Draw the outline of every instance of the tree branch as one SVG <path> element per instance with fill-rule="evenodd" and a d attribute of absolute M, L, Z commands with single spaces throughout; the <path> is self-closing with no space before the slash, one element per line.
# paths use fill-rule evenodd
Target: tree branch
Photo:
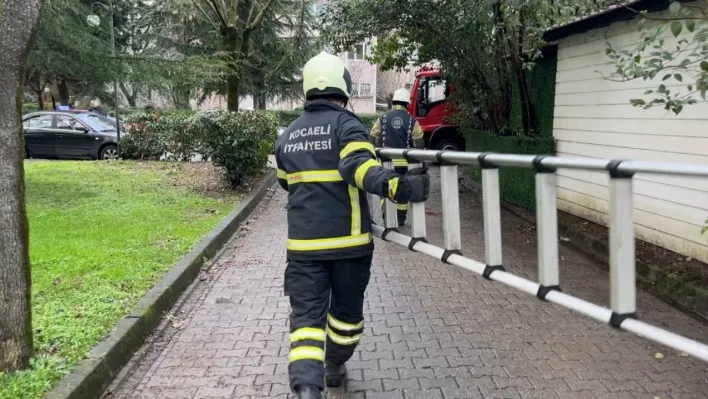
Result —
<path fill-rule="evenodd" d="M 246 30 L 251 31 L 255 30 L 261 23 L 263 20 L 266 12 L 273 2 L 273 0 L 267 0 L 265 4 L 256 17 L 247 27 Z"/>
<path fill-rule="evenodd" d="M 199 3 L 199 0 L 191 0 L 192 2 L 199 10 L 203 15 L 209 24 L 211 24 L 213 28 L 217 30 L 217 31 L 220 30 L 220 26 L 216 24 L 208 14 Z M 218 14 L 217 13 L 217 18 L 219 18 Z"/>

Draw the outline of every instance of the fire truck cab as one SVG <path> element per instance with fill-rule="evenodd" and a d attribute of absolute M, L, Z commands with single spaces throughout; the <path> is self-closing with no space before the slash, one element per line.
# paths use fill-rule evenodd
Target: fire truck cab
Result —
<path fill-rule="evenodd" d="M 465 140 L 458 128 L 449 118 L 454 114 L 454 109 L 448 98 L 454 91 L 454 87 L 444 78 L 439 70 L 431 66 L 426 65 L 416 72 L 416 78 L 411 91 L 411 99 L 409 109 L 409 113 L 415 117 L 424 131 L 426 148 L 440 150 L 465 151 Z"/>

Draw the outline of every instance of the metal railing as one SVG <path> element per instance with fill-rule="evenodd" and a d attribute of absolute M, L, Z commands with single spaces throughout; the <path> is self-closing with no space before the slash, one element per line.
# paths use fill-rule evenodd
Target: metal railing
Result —
<path fill-rule="evenodd" d="M 420 167 L 422 162 L 432 162 L 440 166 L 444 249 L 426 242 L 425 203 L 409 203 L 411 219 L 411 237 L 398 232 L 396 204 L 387 199 L 384 226 L 373 225 L 373 233 L 377 237 L 481 275 L 487 279 L 500 282 L 543 300 L 560 305 L 617 328 L 631 332 L 708 362 L 708 345 L 693 340 L 637 320 L 636 307 L 635 244 L 633 220 L 633 174 L 638 173 L 657 173 L 675 175 L 708 177 L 708 165 L 642 162 L 637 161 L 522 155 L 378 148 L 377 154 L 387 168 L 393 168 L 393 159 L 406 159 L 409 163 L 409 169 Z M 556 195 L 556 170 L 560 168 L 607 172 L 609 176 L 610 200 L 609 246 L 610 280 L 610 309 L 564 293 L 560 289 Z M 501 217 L 498 171 L 500 167 L 534 168 L 536 172 L 536 205 L 538 282 L 530 281 L 505 271 L 502 260 Z M 458 183 L 458 165 L 474 165 L 482 169 L 483 220 L 485 255 L 484 263 L 463 256 L 460 251 L 462 247 Z M 373 194 L 368 200 L 373 214 Z"/>

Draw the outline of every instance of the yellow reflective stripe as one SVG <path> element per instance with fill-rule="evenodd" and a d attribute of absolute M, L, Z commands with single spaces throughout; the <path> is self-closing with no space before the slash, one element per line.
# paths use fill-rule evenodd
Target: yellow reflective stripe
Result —
<path fill-rule="evenodd" d="M 331 330 L 328 326 L 327 328 L 327 334 L 334 343 L 341 345 L 350 345 L 358 343 L 360 341 L 362 334 L 358 334 L 354 336 L 350 337 L 340 335 Z"/>
<path fill-rule="evenodd" d="M 315 171 L 304 171 L 292 173 L 287 175 L 287 180 L 288 184 L 304 183 L 321 182 L 338 182 L 343 180 L 338 170 L 317 170 Z"/>
<path fill-rule="evenodd" d="M 324 342 L 326 337 L 325 331 L 321 329 L 309 327 L 304 327 L 297 330 L 290 334 L 289 338 L 291 343 L 304 340 L 311 340 Z"/>
<path fill-rule="evenodd" d="M 408 164 L 407 160 L 403 159 L 393 159 L 393 163 L 394 167 L 399 166 L 407 166 Z"/>
<path fill-rule="evenodd" d="M 302 360 L 315 360 L 324 362 L 325 355 L 325 351 L 321 348 L 316 347 L 312 346 L 300 346 L 302 347 L 291 348 L 289 355 L 289 362 L 291 363 Z"/>
<path fill-rule="evenodd" d="M 397 192 L 399 180 L 398 176 L 388 181 L 388 196 L 390 199 L 394 199 Z"/>
<path fill-rule="evenodd" d="M 365 150 L 371 152 L 375 156 L 377 155 L 373 146 L 370 142 L 349 142 L 340 152 L 340 160 L 346 157 L 353 152 L 360 150 Z"/>
<path fill-rule="evenodd" d="M 407 203 L 403 203 L 405 204 L 397 204 L 397 209 L 400 210 L 407 210 L 408 208 L 408 207 Z"/>
<path fill-rule="evenodd" d="M 357 235 L 322 239 L 313 239 L 309 240 L 305 239 L 288 239 L 287 244 L 287 250 L 306 251 L 312 251 L 345 248 L 368 244 L 372 241 L 371 232 Z"/>
<path fill-rule="evenodd" d="M 364 188 L 364 180 L 365 176 L 369 169 L 375 166 L 380 166 L 377 160 L 371 159 L 363 163 L 356 169 L 355 176 L 355 182 L 358 187 L 363 190 Z"/>
<path fill-rule="evenodd" d="M 277 169 L 277 178 L 280 179 L 285 179 L 287 178 L 287 174 L 284 170 L 280 169 Z"/>
<path fill-rule="evenodd" d="M 328 313 L 327 318 L 329 325 L 339 330 L 344 331 L 354 331 L 362 329 L 364 325 L 364 320 L 356 324 L 349 323 L 341 321 L 336 318 Z"/>
<path fill-rule="evenodd" d="M 349 185 L 348 188 L 350 198 L 351 208 L 351 236 L 358 236 L 361 232 L 361 209 L 360 204 L 359 191 L 356 187 Z"/>

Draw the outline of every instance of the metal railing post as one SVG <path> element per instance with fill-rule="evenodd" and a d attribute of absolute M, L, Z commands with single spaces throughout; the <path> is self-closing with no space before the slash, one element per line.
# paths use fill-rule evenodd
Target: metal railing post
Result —
<path fill-rule="evenodd" d="M 461 246 L 461 233 L 460 220 L 459 197 L 457 165 L 446 165 L 442 164 L 440 168 L 441 197 L 442 209 L 444 248 L 448 254 L 459 253 Z M 445 255 L 443 261 L 446 262 L 449 255 Z"/>
<path fill-rule="evenodd" d="M 558 226 L 556 192 L 556 184 L 557 180 L 555 169 L 542 167 L 540 162 L 544 157 L 540 155 L 535 163 L 536 169 L 535 181 L 536 209 L 538 279 L 540 286 L 536 296 L 544 301 L 548 292 L 552 290 L 559 290 L 559 263 Z"/>
<path fill-rule="evenodd" d="M 492 272 L 496 270 L 504 270 L 502 264 L 502 246 L 500 201 L 499 184 L 499 171 L 497 167 L 488 163 L 484 159 L 485 155 L 481 155 L 479 164 L 482 170 L 483 221 L 485 252 L 485 261 L 486 267 L 484 277 L 489 279 Z"/>
<path fill-rule="evenodd" d="M 613 161 L 608 167 L 610 178 L 609 186 L 610 192 L 609 252 L 610 268 L 610 307 L 613 312 L 609 323 L 618 329 L 624 320 L 636 317 L 636 290 L 635 259 L 635 246 L 633 216 L 633 173 L 618 171 L 618 167 L 623 161 Z"/>
<path fill-rule="evenodd" d="M 398 228 L 397 207 L 396 203 L 385 197 L 385 216 L 384 225 L 386 229 L 393 229 Z M 382 165 L 386 168 L 392 170 L 394 169 L 393 162 L 391 161 L 385 161 Z"/>
<path fill-rule="evenodd" d="M 426 238 L 425 202 L 420 202 L 418 203 L 409 203 L 409 213 L 411 216 L 411 237 L 416 238 Z M 422 167 L 422 164 L 418 163 L 413 164 L 409 164 L 408 168 L 409 170 Z"/>

